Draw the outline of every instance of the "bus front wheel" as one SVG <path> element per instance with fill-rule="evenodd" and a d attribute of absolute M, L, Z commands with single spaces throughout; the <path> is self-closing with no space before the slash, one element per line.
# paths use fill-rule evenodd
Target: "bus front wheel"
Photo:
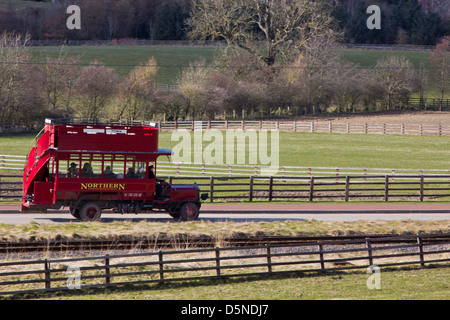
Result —
<path fill-rule="evenodd" d="M 181 220 L 188 221 L 198 220 L 197 219 L 199 215 L 199 209 L 198 205 L 192 202 L 187 202 L 182 205 L 179 212 Z"/>

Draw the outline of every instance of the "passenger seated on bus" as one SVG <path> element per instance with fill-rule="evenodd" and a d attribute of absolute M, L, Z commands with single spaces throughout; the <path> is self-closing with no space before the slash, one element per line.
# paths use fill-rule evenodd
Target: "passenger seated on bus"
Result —
<path fill-rule="evenodd" d="M 73 162 L 70 165 L 70 166 L 67 172 L 67 177 L 71 177 L 74 178 L 78 177 L 78 171 L 77 164 Z"/>
<path fill-rule="evenodd" d="M 141 179 L 145 178 L 145 171 L 144 167 L 141 166 L 138 170 L 137 175 L 136 173 L 137 178 Z"/>
<path fill-rule="evenodd" d="M 110 166 L 106 166 L 105 170 L 104 171 L 104 178 L 116 178 L 116 176 L 112 171 Z"/>
<path fill-rule="evenodd" d="M 93 177 L 93 171 L 91 166 L 90 163 L 85 163 L 81 171 L 82 177 L 85 178 Z"/>
<path fill-rule="evenodd" d="M 129 167 L 126 175 L 126 178 L 136 178 L 135 172 L 133 167 Z"/>
<path fill-rule="evenodd" d="M 155 166 L 151 165 L 149 167 L 149 179 L 154 179 L 155 177 L 155 175 L 153 171 L 154 167 Z"/>

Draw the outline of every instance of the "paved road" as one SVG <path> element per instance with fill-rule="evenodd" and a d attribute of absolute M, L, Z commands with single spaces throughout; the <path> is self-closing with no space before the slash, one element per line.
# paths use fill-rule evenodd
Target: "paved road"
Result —
<path fill-rule="evenodd" d="M 239 222 L 246 221 L 304 220 L 314 219 L 318 220 L 335 221 L 380 220 L 450 220 L 450 205 L 446 204 L 203 204 L 199 219 L 211 221 L 221 221 L 230 220 Z M 20 213 L 19 206 L 7 205 L 0 205 L 0 223 L 9 224 L 25 224 L 34 221 L 40 223 L 57 223 L 78 222 L 66 210 L 43 213 Z M 102 216 L 102 222 L 123 221 L 148 221 L 161 222 L 174 221 L 166 214 L 155 213 L 129 214 L 122 215 L 106 212 Z"/>

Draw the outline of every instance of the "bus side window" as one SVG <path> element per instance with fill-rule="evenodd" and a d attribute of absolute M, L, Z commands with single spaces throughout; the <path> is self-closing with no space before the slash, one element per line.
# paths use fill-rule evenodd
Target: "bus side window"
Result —
<path fill-rule="evenodd" d="M 116 161 L 116 160 L 111 162 L 111 170 L 113 173 L 115 178 L 121 179 L 124 178 L 124 165 L 125 165 L 124 161 Z"/>
<path fill-rule="evenodd" d="M 136 165 L 137 170 L 136 174 L 137 178 L 142 179 L 144 179 L 146 175 L 146 166 L 147 166 L 146 162 L 137 162 Z"/>
<path fill-rule="evenodd" d="M 94 177 L 94 175 L 92 167 L 90 163 L 88 162 L 84 162 L 83 166 L 81 170 L 81 177 L 84 178 L 90 178 Z"/>

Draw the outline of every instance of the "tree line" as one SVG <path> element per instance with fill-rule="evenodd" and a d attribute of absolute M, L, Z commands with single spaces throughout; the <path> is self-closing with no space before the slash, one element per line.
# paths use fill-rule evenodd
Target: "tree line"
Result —
<path fill-rule="evenodd" d="M 334 15 L 339 22 L 340 26 L 344 31 L 344 41 L 352 43 L 383 44 L 404 44 L 427 45 L 433 45 L 439 42 L 440 38 L 450 33 L 450 17 L 443 16 L 443 12 L 424 11 L 418 0 L 339 0 L 339 4 L 336 8 Z M 367 17 L 366 9 L 370 5 L 378 5 L 381 10 L 381 29 L 375 29 L 370 32 L 366 32 L 365 28 Z M 438 1 L 443 10 L 447 10 L 450 5 L 447 0 L 435 0 L 436 4 Z"/>
<path fill-rule="evenodd" d="M 28 34 L 35 40 L 108 40 L 126 38 L 161 40 L 184 40 L 188 38 L 186 26 L 192 11 L 196 4 L 195 0 L 72 0 L 61 0 L 59 1 L 48 1 L 43 5 L 35 6 L 31 5 L 19 9 L 12 6 L 0 10 L 0 31 L 17 32 L 23 35 Z M 439 39 L 450 32 L 450 20 L 445 21 L 438 12 L 427 12 L 423 10 L 417 0 L 331 0 L 324 1 L 333 6 L 332 14 L 343 34 L 341 41 L 352 43 L 383 44 L 411 44 L 432 45 L 437 43 Z M 66 26 L 67 15 L 66 8 L 74 4 L 81 8 L 82 16 L 82 30 L 68 30 Z M 366 25 L 368 15 L 366 10 L 369 5 L 378 5 L 381 9 L 381 29 L 368 31 Z M 446 0 L 439 0 L 445 5 Z M 317 2 L 310 2 L 311 7 Z"/>
<path fill-rule="evenodd" d="M 420 67 L 415 67 L 404 57 L 388 56 L 379 60 L 374 68 L 365 68 L 345 61 L 339 54 L 338 45 L 329 38 L 315 39 L 284 63 L 278 62 L 271 65 L 250 51 L 232 47 L 218 52 L 211 63 L 201 59 L 184 68 L 177 80 L 178 90 L 170 91 L 159 90 L 154 80 L 159 70 L 157 61 L 153 58 L 133 68 L 127 76 L 119 76 L 114 69 L 94 60 L 88 65 L 80 64 L 80 57 L 68 56 L 66 48 L 62 46 L 57 58 L 47 58 L 46 63 L 34 63 L 27 44 L 31 37 L 12 33 L 4 33 L 0 40 L 0 61 L 5 62 L 0 64 L 0 122 L 31 122 L 48 117 L 99 117 L 118 120 L 188 120 L 229 119 L 234 117 L 259 118 L 279 114 L 315 114 L 329 112 L 347 112 L 401 110 L 408 107 L 407 101 L 413 93 L 422 97 L 427 81 L 432 80 L 437 85 L 442 101 L 448 93 L 450 69 L 450 37 L 444 38 L 430 56 L 431 73 Z"/>
<path fill-rule="evenodd" d="M 28 5 L 22 8 L 10 6 L 0 10 L 0 32 L 15 32 L 23 35 L 29 34 L 32 40 L 107 40 L 129 38 L 159 40 L 177 40 L 185 38 L 184 20 L 189 9 L 190 0 L 87 0 L 72 0 L 46 1 L 38 0 L 35 2 L 44 2 L 39 5 Z M 66 25 L 69 15 L 65 12 L 70 5 L 78 5 L 81 10 L 81 30 L 69 30 Z"/>

